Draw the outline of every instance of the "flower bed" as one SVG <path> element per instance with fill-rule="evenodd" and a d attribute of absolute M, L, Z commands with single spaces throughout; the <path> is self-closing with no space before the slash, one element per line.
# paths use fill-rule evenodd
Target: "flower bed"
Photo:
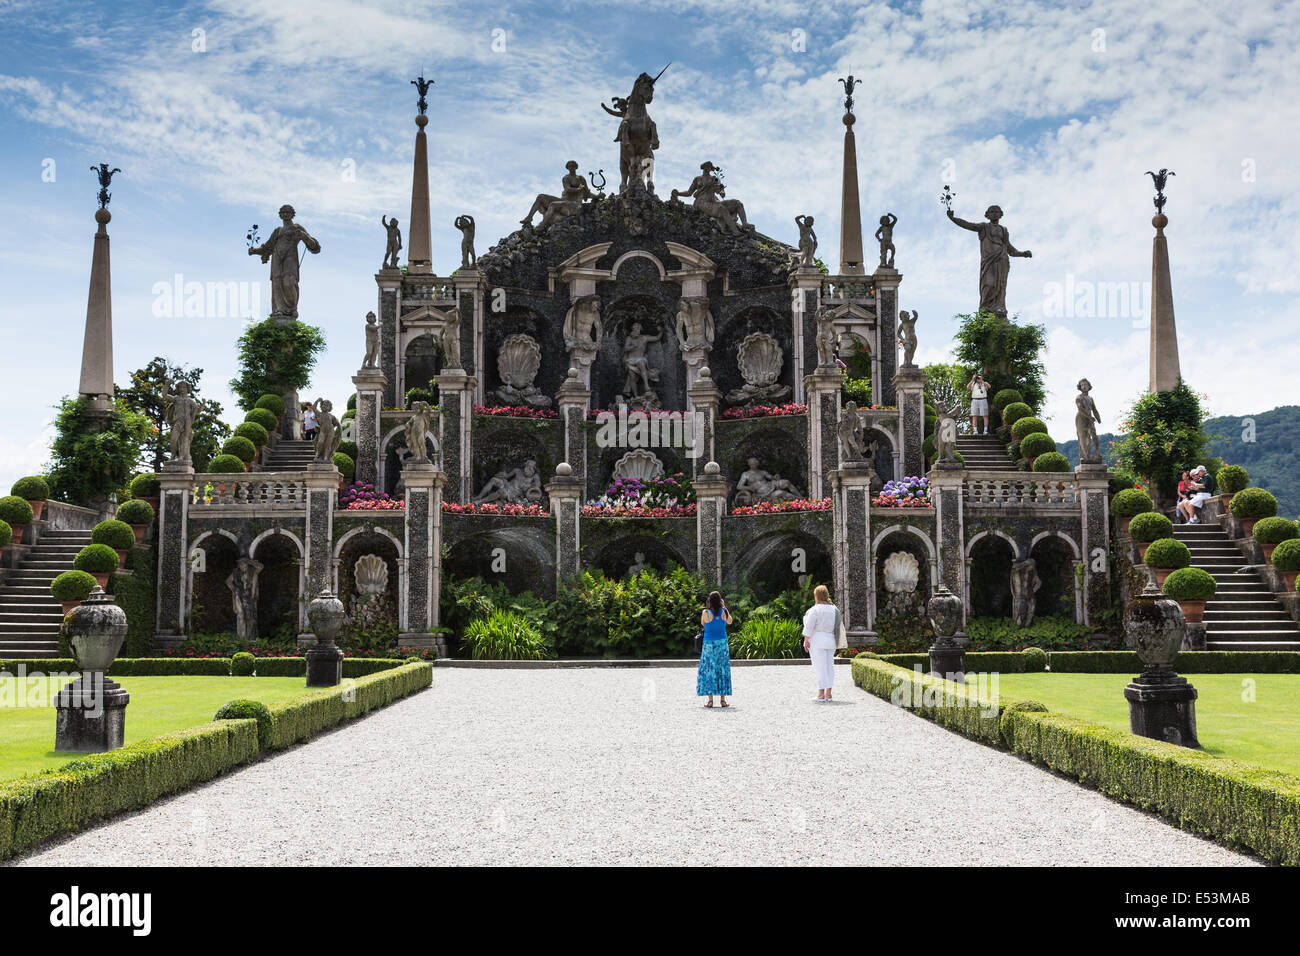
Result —
<path fill-rule="evenodd" d="M 490 503 L 480 504 L 461 504 L 444 501 L 442 507 L 445 513 L 468 515 L 547 517 L 548 513 L 546 509 L 536 504 L 513 504 L 509 503 L 501 504 Z"/>
<path fill-rule="evenodd" d="M 905 508 L 910 507 L 930 507 L 932 503 L 929 494 L 929 480 L 923 476 L 913 476 L 897 481 L 893 480 L 886 482 L 880 494 L 872 499 L 872 506 L 879 507 Z"/>
<path fill-rule="evenodd" d="M 621 411 L 630 420 L 634 420 L 633 416 L 639 415 L 648 418 L 677 417 L 683 418 L 691 413 L 684 410 L 670 410 L 660 409 L 656 410 L 628 409 L 623 406 L 618 409 L 590 409 L 587 415 L 588 420 L 599 420 L 603 417 L 617 419 Z"/>
<path fill-rule="evenodd" d="M 507 417 L 537 419 L 558 419 L 559 415 L 557 411 L 547 408 L 537 408 L 530 406 L 489 406 L 475 405 L 472 410 L 476 414 L 498 417 Z"/>
<path fill-rule="evenodd" d="M 682 472 L 666 475 L 643 479 L 629 477 L 617 479 L 609 485 L 604 495 L 582 508 L 582 515 L 596 517 L 682 517 L 694 515 L 696 498 L 692 483 Z"/>
<path fill-rule="evenodd" d="M 792 512 L 807 512 L 828 511 L 832 509 L 832 499 L 828 497 L 820 499 L 800 499 L 776 503 L 768 502 L 760 502 L 751 506 L 740 506 L 732 509 L 731 514 L 740 516 L 774 514 Z"/>
<path fill-rule="evenodd" d="M 808 410 L 807 404 L 788 403 L 779 406 L 757 405 L 744 408 L 727 408 L 721 416 L 725 419 L 747 419 L 763 417 L 774 417 L 806 414 Z"/>
<path fill-rule="evenodd" d="M 340 509 L 347 510 L 404 510 L 404 501 L 392 498 L 382 491 L 376 490 L 374 484 L 355 481 L 339 494 L 338 503 Z"/>
<path fill-rule="evenodd" d="M 612 518 L 619 517 L 650 518 L 692 517 L 696 515 L 697 506 L 693 503 L 688 505 L 681 505 L 666 507 L 657 507 L 634 505 L 608 505 L 596 504 L 581 506 L 581 513 L 583 517 Z"/>

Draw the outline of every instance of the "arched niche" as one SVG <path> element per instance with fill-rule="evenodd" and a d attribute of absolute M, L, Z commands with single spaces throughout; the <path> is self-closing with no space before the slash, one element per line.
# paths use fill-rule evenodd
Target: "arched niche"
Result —
<path fill-rule="evenodd" d="M 1010 578 L 1011 568 L 1017 556 L 1014 544 L 1006 537 L 998 532 L 980 535 L 970 546 L 968 559 L 969 607 L 971 616 L 1011 617 L 1012 612 Z"/>
<path fill-rule="evenodd" d="M 831 556 L 825 541 L 806 532 L 795 530 L 782 530 L 760 536 L 743 547 L 734 562 L 734 587 L 753 587 L 761 600 L 767 600 L 783 592 L 802 587 L 808 583 L 834 586 Z"/>
<path fill-rule="evenodd" d="M 259 536 L 250 548 L 250 556 L 264 566 L 259 576 L 258 601 L 258 635 L 280 644 L 295 639 L 302 621 L 301 591 L 302 561 L 301 547 L 294 537 L 282 531 L 272 531 Z"/>
<path fill-rule="evenodd" d="M 226 583 L 240 557 L 239 546 L 229 537 L 220 533 L 210 533 L 203 536 L 192 548 L 191 558 L 199 548 L 203 553 L 202 570 L 193 570 L 191 575 L 190 612 L 190 632 L 211 633 L 233 633 L 236 629 L 236 619 L 231 591 Z"/>
<path fill-rule="evenodd" d="M 630 395 L 628 370 L 623 361 L 623 351 L 629 335 L 635 326 L 640 326 L 642 333 L 656 340 L 645 347 L 648 366 L 658 372 L 658 380 L 651 383 L 651 389 L 658 395 L 662 409 L 682 409 L 686 407 L 686 389 L 685 372 L 674 328 L 674 315 L 667 303 L 651 295 L 633 294 L 613 300 L 602 312 L 604 335 L 592 373 L 593 407 L 615 409 L 617 397 Z M 630 259 L 628 267 L 645 259 Z"/>
<path fill-rule="evenodd" d="M 404 368 L 403 381 L 406 392 L 414 388 L 425 389 L 431 393 L 433 402 L 437 403 L 437 393 L 436 384 L 431 380 L 442 370 L 444 359 L 443 351 L 437 339 L 431 331 L 412 338 L 407 344 L 404 356 Z M 405 408 L 408 404 L 404 393 L 399 399 Z"/>

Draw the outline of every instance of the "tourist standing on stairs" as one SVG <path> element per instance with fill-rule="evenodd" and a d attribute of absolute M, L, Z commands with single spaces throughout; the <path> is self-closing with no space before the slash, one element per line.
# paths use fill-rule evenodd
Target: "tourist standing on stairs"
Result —
<path fill-rule="evenodd" d="M 977 372 L 968 384 L 967 388 L 971 393 L 970 421 L 972 430 L 976 435 L 981 433 L 976 424 L 977 417 L 982 419 L 982 434 L 989 434 L 988 382 Z"/>
<path fill-rule="evenodd" d="M 714 590 L 709 595 L 700 620 L 703 630 L 702 646 L 697 675 L 697 696 L 708 696 L 705 707 L 713 707 L 713 695 L 720 695 L 721 708 L 729 707 L 726 697 L 732 692 L 727 626 L 731 624 L 732 619 L 719 592 Z"/>
<path fill-rule="evenodd" d="M 301 407 L 302 417 L 303 437 L 307 440 L 313 440 L 319 425 L 315 411 L 309 403 L 303 403 Z"/>
<path fill-rule="evenodd" d="M 839 609 L 830 602 L 829 592 L 825 585 L 819 585 L 814 590 L 815 604 L 805 614 L 803 625 L 804 648 L 811 656 L 814 675 L 818 688 L 817 701 L 831 701 L 834 679 L 834 657 L 838 645 L 841 619 Z"/>

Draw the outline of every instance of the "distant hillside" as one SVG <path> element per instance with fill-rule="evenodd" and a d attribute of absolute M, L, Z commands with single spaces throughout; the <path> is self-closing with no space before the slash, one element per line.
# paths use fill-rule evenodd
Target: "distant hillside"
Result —
<path fill-rule="evenodd" d="M 1251 416 L 1224 416 L 1207 420 L 1206 431 L 1211 437 L 1209 453 L 1227 462 L 1242 465 L 1250 472 L 1252 484 L 1268 489 L 1278 498 L 1280 515 L 1291 519 L 1300 514 L 1300 406 L 1283 406 Z M 1078 464 L 1078 442 L 1073 440 L 1058 444 L 1058 450 L 1070 460 L 1072 466 Z M 1098 436 L 1106 464 L 1114 464 L 1109 446 L 1121 436 L 1108 433 Z M 1253 421 L 1253 437 L 1248 429 Z"/>

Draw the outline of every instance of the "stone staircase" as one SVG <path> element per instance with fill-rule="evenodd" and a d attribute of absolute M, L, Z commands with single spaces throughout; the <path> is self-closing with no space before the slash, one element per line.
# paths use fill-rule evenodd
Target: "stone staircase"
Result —
<path fill-rule="evenodd" d="M 61 605 L 51 597 L 49 587 L 54 578 L 64 571 L 71 570 L 76 553 L 91 542 L 91 531 L 47 531 L 25 556 L 17 569 L 9 574 L 0 585 L 0 660 L 56 657 L 58 636 L 63 617 Z"/>
<path fill-rule="evenodd" d="M 1278 600 L 1263 578 L 1253 571 L 1237 572 L 1249 563 L 1221 526 L 1214 524 L 1180 525 L 1174 527 L 1175 538 L 1186 544 L 1192 554 L 1192 566 L 1206 570 L 1215 578 L 1217 589 L 1215 596 L 1207 603 L 1204 617 L 1207 650 L 1281 650 L 1300 651 L 1300 627 Z"/>
<path fill-rule="evenodd" d="M 266 463 L 261 466 L 264 471 L 304 471 L 313 460 L 314 453 L 313 442 L 306 440 L 287 440 L 281 439 L 268 454 Z"/>
<path fill-rule="evenodd" d="M 959 434 L 957 438 L 956 449 L 964 458 L 966 468 L 972 470 L 995 470 L 1019 472 L 1008 456 L 1005 443 L 992 434 L 985 435 Z"/>

